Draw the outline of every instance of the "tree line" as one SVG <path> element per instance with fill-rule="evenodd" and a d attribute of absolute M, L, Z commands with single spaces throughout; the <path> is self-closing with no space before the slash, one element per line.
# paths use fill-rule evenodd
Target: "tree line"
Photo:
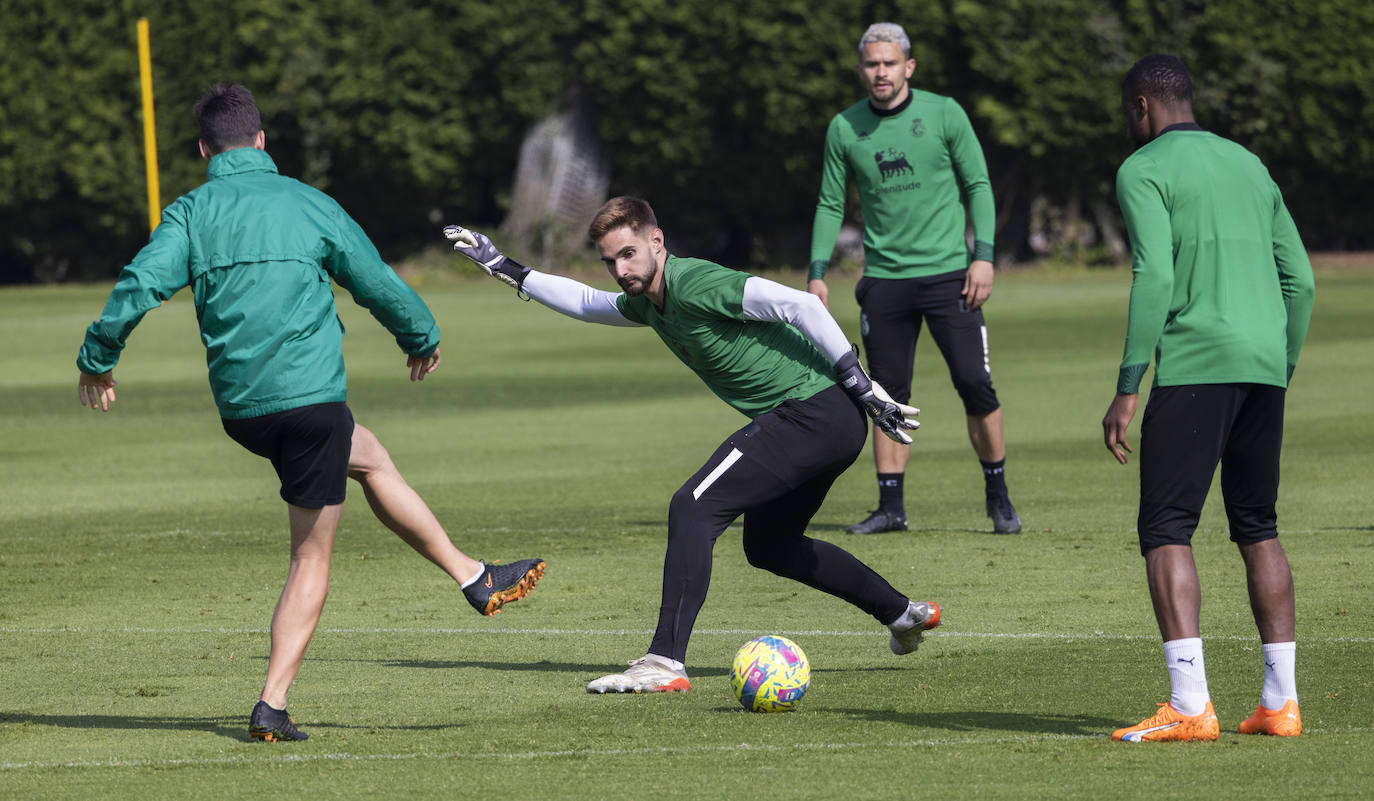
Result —
<path fill-rule="evenodd" d="M 1309 249 L 1372 248 L 1365 207 L 1374 175 L 1374 5 L 1365 0 L 1052 0 L 856 2 L 852 0 L 433 0 L 423 4 L 400 0 L 240 0 L 231 4 L 188 4 L 166 0 L 0 0 L 0 282 L 102 279 L 115 274 L 147 237 L 135 21 L 150 19 L 163 204 L 205 181 L 190 105 L 211 82 L 228 79 L 248 84 L 262 106 L 269 150 L 283 172 L 331 192 L 394 260 L 431 244 L 442 222 L 498 223 L 508 202 L 522 135 L 576 90 L 590 101 L 612 172 L 611 191 L 648 197 L 681 250 L 739 266 L 803 266 L 819 181 L 821 144 L 829 117 L 864 96 L 856 75 L 857 39 L 870 21 L 889 20 L 906 25 L 918 64 L 913 86 L 953 96 L 968 110 L 988 158 L 998 209 L 997 250 L 1003 260 L 1056 254 L 1089 261 L 1120 258 L 1122 237 L 1113 191 L 1115 169 L 1131 149 L 1121 121 L 1119 84 L 1131 62 L 1149 52 L 1177 53 L 1194 73 L 1198 122 L 1260 154 L 1283 189 Z"/>

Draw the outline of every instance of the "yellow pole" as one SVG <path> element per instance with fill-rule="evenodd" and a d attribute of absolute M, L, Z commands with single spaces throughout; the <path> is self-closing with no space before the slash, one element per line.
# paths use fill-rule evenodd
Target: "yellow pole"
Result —
<path fill-rule="evenodd" d="M 137 22 L 137 30 L 142 101 L 148 210 L 150 231 L 156 228 L 159 222 L 161 205 L 157 163 L 149 34 L 148 18 L 140 18 Z"/>

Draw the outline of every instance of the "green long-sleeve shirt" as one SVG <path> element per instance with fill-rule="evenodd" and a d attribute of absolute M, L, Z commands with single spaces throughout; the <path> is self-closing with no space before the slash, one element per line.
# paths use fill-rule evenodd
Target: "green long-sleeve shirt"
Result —
<path fill-rule="evenodd" d="M 429 356 L 439 344 L 439 329 L 424 302 L 385 264 L 363 231 L 332 198 L 309 186 L 278 174 L 271 157 L 255 148 L 237 148 L 213 156 L 208 167 L 209 181 L 168 205 L 149 242 L 122 271 L 99 319 L 89 327 L 76 364 L 83 373 L 100 374 L 113 369 L 130 334 L 145 314 L 186 286 L 192 287 L 213 396 L 223 419 L 248 418 L 313 404 L 346 400 L 346 379 L 341 344 L 344 331 L 334 305 L 332 277 L 392 333 L 401 349 L 411 356 Z"/>
<path fill-rule="evenodd" d="M 1135 394 L 1153 355 L 1156 386 L 1223 383 L 1255 383 L 1286 387 L 1306 335 L 1314 297 L 1313 269 L 1278 188 L 1259 159 L 1239 145 L 1189 124 L 1171 127 L 1131 155 L 1117 171 L 1117 194 L 1132 246 L 1133 277 L 1126 338 L 1117 391 Z"/>
<path fill-rule="evenodd" d="M 905 102 L 892 110 L 876 111 L 865 98 L 834 117 L 827 129 L 821 186 L 811 239 L 811 278 L 823 278 L 842 223 L 847 181 L 852 175 L 857 185 L 864 222 L 865 276 L 881 278 L 902 278 L 938 275 L 966 268 L 970 259 L 965 237 L 966 217 L 960 191 L 967 197 L 975 240 L 973 259 L 993 259 L 995 208 L 984 155 L 966 113 L 954 99 L 913 89 Z"/>
<path fill-rule="evenodd" d="M 661 310 L 646 296 L 617 295 L 616 304 L 625 319 L 652 327 L 672 352 L 704 381 L 713 393 L 741 413 L 753 419 L 775 409 L 786 400 L 802 400 L 836 384 L 834 368 L 806 337 L 786 323 L 748 319 L 744 310 L 744 287 L 750 275 L 705 260 L 669 256 L 664 267 L 665 297 Z"/>

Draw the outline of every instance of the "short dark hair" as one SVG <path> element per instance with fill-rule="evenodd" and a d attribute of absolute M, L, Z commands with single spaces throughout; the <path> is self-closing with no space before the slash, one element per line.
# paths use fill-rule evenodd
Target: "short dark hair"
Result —
<path fill-rule="evenodd" d="M 250 91 L 239 83 L 222 82 L 213 85 L 198 99 L 193 108 L 200 130 L 200 137 L 213 155 L 236 147 L 251 147 L 257 134 L 262 128 L 260 112 Z"/>
<path fill-rule="evenodd" d="M 645 228 L 658 228 L 658 223 L 655 214 L 647 201 L 635 197 L 621 196 L 607 201 L 598 211 L 588 229 L 589 238 L 598 243 L 606 234 L 623 226 L 629 226 L 634 233 L 641 234 Z"/>
<path fill-rule="evenodd" d="M 1171 105 L 1180 103 L 1191 105 L 1193 98 L 1193 87 L 1189 71 L 1179 58 L 1166 54 L 1151 54 L 1142 58 L 1133 65 L 1124 78 L 1122 85 L 1123 97 L 1145 96 Z"/>

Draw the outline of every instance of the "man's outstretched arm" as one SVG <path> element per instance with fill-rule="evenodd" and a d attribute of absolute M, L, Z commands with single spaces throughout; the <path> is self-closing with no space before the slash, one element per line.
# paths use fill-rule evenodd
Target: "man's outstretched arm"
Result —
<path fill-rule="evenodd" d="M 445 236 L 454 243 L 454 250 L 468 257 L 490 275 L 513 287 L 520 293 L 556 311 L 579 320 L 615 326 L 636 326 L 640 324 L 625 317 L 620 311 L 617 304 L 618 293 L 599 290 L 575 280 L 532 270 L 503 255 L 486 235 L 457 226 L 449 226 L 444 229 Z"/>

